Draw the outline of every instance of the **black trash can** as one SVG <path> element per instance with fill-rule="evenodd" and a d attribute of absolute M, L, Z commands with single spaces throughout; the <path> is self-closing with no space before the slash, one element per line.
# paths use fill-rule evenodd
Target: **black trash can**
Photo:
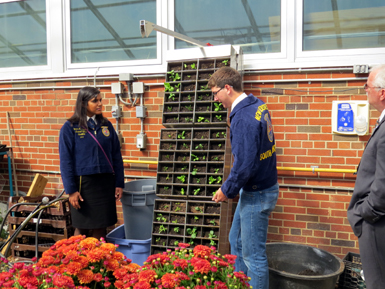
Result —
<path fill-rule="evenodd" d="M 144 240 L 151 239 L 154 204 L 156 197 L 155 191 L 156 189 L 156 179 L 147 179 L 143 180 L 138 180 L 125 183 L 125 187 L 123 190 L 123 195 L 121 199 L 124 219 L 124 227 L 126 239 L 139 240 Z"/>

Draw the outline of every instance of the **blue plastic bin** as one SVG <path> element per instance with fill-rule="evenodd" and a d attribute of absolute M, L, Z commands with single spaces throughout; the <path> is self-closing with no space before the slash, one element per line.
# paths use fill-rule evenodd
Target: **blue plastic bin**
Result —
<path fill-rule="evenodd" d="M 141 265 L 146 261 L 150 254 L 151 238 L 146 240 L 135 240 L 125 239 L 124 225 L 121 225 L 109 233 L 106 237 L 107 242 L 119 245 L 118 249 L 116 250 L 122 253 L 134 263 Z"/>

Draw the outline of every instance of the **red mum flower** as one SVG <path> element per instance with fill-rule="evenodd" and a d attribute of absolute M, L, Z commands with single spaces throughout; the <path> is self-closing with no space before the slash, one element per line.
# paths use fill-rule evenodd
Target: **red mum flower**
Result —
<path fill-rule="evenodd" d="M 237 257 L 236 255 L 226 254 L 225 253 L 224 258 L 226 258 L 229 264 L 235 264 L 235 261 Z"/>
<path fill-rule="evenodd" d="M 184 243 L 178 243 L 178 247 L 182 248 L 186 248 L 190 246 L 190 244 Z"/>
<path fill-rule="evenodd" d="M 197 245 L 193 250 L 194 256 L 203 258 L 208 257 L 209 257 L 212 251 L 213 250 L 208 247 L 203 245 Z"/>
<path fill-rule="evenodd" d="M 188 261 L 185 259 L 177 259 L 173 261 L 174 269 L 178 268 L 179 267 L 183 270 L 188 267 Z"/>
<path fill-rule="evenodd" d="M 153 270 L 144 270 L 139 273 L 139 281 L 145 281 L 149 283 L 151 283 L 155 281 L 155 276 L 158 274 Z"/>
<path fill-rule="evenodd" d="M 144 281 L 139 281 L 139 282 L 135 284 L 134 289 L 150 289 L 152 288 L 150 284 L 148 282 Z"/>
<path fill-rule="evenodd" d="M 208 288 L 204 285 L 197 285 L 193 288 L 198 289 L 206 289 Z"/>
<path fill-rule="evenodd" d="M 161 282 L 164 288 L 173 288 L 177 285 L 176 283 L 176 279 L 177 279 L 175 275 L 170 273 L 166 273 L 161 279 Z"/>
<path fill-rule="evenodd" d="M 53 277 L 53 285 L 59 287 L 64 287 L 71 288 L 75 287 L 73 280 L 71 277 L 58 274 L 55 274 Z"/>
<path fill-rule="evenodd" d="M 102 281 L 103 277 L 101 273 L 97 273 L 93 275 L 93 280 L 97 282 L 98 282 Z"/>
<path fill-rule="evenodd" d="M 94 275 L 92 271 L 90 270 L 81 270 L 77 276 L 80 283 L 82 284 L 86 284 L 91 283 L 94 279 Z"/>
<path fill-rule="evenodd" d="M 204 274 L 208 274 L 210 270 L 211 267 L 210 262 L 204 259 L 201 259 L 193 264 L 193 265 L 195 272 L 198 272 Z"/>
<path fill-rule="evenodd" d="M 223 282 L 221 281 L 214 281 L 214 289 L 228 289 L 227 285 Z"/>

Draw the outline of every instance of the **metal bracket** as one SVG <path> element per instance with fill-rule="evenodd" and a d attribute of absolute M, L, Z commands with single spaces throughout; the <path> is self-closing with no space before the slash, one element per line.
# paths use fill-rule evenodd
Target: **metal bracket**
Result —
<path fill-rule="evenodd" d="M 207 44 L 195 39 L 191 38 L 187 36 L 168 29 L 145 20 L 140 20 L 140 30 L 142 38 L 147 37 L 148 37 L 150 33 L 154 30 L 161 32 L 173 37 L 198 46 L 203 47 L 207 46 Z"/>
<path fill-rule="evenodd" d="M 316 166 L 311 166 L 313 174 L 315 173 L 315 169 L 320 167 Z"/>

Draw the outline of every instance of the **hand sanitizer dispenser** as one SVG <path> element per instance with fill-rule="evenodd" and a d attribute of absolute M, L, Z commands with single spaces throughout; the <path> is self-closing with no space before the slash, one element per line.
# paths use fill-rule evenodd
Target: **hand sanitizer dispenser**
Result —
<path fill-rule="evenodd" d="M 332 108 L 332 129 L 333 133 L 339 134 L 354 135 L 365 135 L 369 132 L 368 128 L 369 116 L 369 103 L 366 101 L 333 101 Z"/>

